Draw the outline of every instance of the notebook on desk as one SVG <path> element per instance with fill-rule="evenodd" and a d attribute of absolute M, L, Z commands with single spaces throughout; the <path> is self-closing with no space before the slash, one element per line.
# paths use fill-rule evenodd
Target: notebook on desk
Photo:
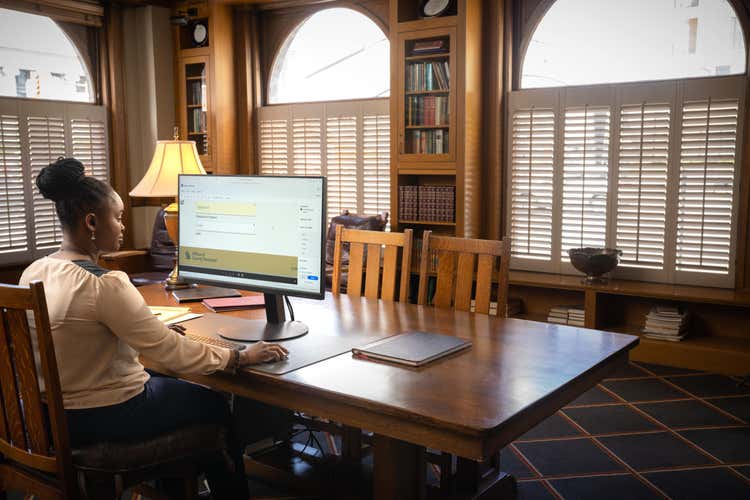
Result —
<path fill-rule="evenodd" d="M 418 367 L 445 356 L 467 348 L 472 345 L 470 341 L 451 336 L 427 332 L 409 332 L 387 338 L 360 348 L 352 348 L 353 354 L 366 359 L 370 358 Z"/>
<path fill-rule="evenodd" d="M 225 297 L 238 297 L 242 295 L 237 290 L 233 289 L 214 286 L 199 286 L 194 288 L 179 289 L 172 292 L 173 297 L 179 302 L 199 301 L 210 298 Z"/>

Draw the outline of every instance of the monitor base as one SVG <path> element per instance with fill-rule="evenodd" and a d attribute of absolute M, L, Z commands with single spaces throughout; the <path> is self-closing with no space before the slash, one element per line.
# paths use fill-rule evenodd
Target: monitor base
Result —
<path fill-rule="evenodd" d="M 272 323 L 265 320 L 246 320 L 246 324 L 240 326 L 222 327 L 217 332 L 219 336 L 227 340 L 248 342 L 265 341 L 276 341 L 287 340 L 303 336 L 308 333 L 309 329 L 307 325 L 299 321 L 287 321 L 280 323 Z"/>

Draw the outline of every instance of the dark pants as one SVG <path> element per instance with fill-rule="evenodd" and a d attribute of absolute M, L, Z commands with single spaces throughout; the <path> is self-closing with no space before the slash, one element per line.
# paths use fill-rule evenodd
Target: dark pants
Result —
<path fill-rule="evenodd" d="M 143 393 L 122 403 L 110 406 L 77 410 L 66 410 L 71 446 L 75 448 L 99 442 L 136 441 L 151 438 L 182 427 L 198 424 L 214 424 L 224 426 L 229 430 L 228 450 L 234 462 L 235 470 L 228 470 L 225 461 L 218 457 L 214 462 L 203 464 L 214 499 L 248 499 L 248 492 L 244 472 L 241 447 L 235 438 L 228 402 L 221 394 L 196 384 L 151 373 L 153 377 L 146 383 Z"/>

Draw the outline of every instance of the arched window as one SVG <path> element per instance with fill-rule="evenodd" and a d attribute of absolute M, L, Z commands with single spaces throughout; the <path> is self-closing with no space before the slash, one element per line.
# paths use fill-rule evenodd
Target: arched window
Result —
<path fill-rule="evenodd" d="M 47 17 L 4 9 L 0 9 L 0 96 L 84 102 L 94 102 L 94 96 L 91 85 L 91 78 L 75 47 L 56 23 Z"/>
<path fill-rule="evenodd" d="M 354 10 L 345 8 L 330 8 L 318 12 L 299 25 L 289 36 L 277 56 L 271 72 L 269 91 L 269 104 L 282 103 L 387 97 L 389 93 L 389 39 L 378 26 L 366 16 Z"/>
<path fill-rule="evenodd" d="M 528 46 L 522 68 L 521 89 L 511 91 L 509 102 L 507 224 L 512 241 L 512 268 L 576 274 L 568 260 L 568 250 L 578 247 L 611 247 L 624 251 L 615 275 L 621 278 L 706 286 L 733 287 L 734 280 L 743 129 L 746 111 L 746 45 L 734 10 L 727 0 L 557 0 L 541 20 Z"/>
<path fill-rule="evenodd" d="M 727 0 L 557 0 L 540 21 L 526 49 L 521 77 L 521 88 L 532 88 L 658 80 L 722 75 L 743 74 L 746 69 L 746 52 L 743 34 L 734 10 Z"/>

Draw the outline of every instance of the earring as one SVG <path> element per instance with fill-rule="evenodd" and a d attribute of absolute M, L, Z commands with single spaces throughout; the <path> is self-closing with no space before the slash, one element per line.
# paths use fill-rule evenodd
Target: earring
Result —
<path fill-rule="evenodd" d="M 96 232 L 92 231 L 91 236 L 91 241 L 95 241 L 96 240 L 95 233 Z"/>

